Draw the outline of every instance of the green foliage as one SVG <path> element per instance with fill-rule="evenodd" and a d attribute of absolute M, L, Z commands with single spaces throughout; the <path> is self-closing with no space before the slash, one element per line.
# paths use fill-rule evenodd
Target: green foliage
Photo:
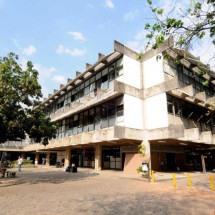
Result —
<path fill-rule="evenodd" d="M 31 160 L 23 159 L 22 168 L 33 168 L 36 166 L 33 164 L 33 160 Z M 16 168 L 18 168 L 17 160 L 11 162 L 13 167 Z"/>
<path fill-rule="evenodd" d="M 140 165 L 137 169 L 137 173 L 143 173 L 142 167 Z"/>
<path fill-rule="evenodd" d="M 138 55 L 137 55 L 136 59 L 140 61 L 143 57 L 145 55 L 142 53 Z"/>
<path fill-rule="evenodd" d="M 24 165 L 33 164 L 33 160 L 31 160 L 23 159 L 23 164 L 21 165 Z"/>
<path fill-rule="evenodd" d="M 195 73 L 198 73 L 196 74 L 201 76 L 206 74 L 206 71 L 200 70 L 199 70 Z"/>
<path fill-rule="evenodd" d="M 41 88 L 38 82 L 38 72 L 34 68 L 31 62 L 27 62 L 26 70 L 23 70 L 18 63 L 18 56 L 13 53 L 9 53 L 8 56 L 0 58 L 0 143 L 3 143 L 9 140 L 20 140 L 25 138 L 27 134 L 33 139 L 37 142 L 43 142 L 43 144 L 48 144 L 48 140 L 55 137 L 56 129 L 54 124 L 45 115 L 41 109 L 36 106 L 40 103 L 39 99 L 42 97 Z"/>
<path fill-rule="evenodd" d="M 144 157 L 146 148 L 145 149 L 145 145 L 141 144 L 138 146 L 138 152 L 141 157 Z"/>
<path fill-rule="evenodd" d="M 203 39 L 207 34 L 211 37 L 213 46 L 215 43 L 215 12 L 214 14 L 215 8 L 215 0 L 192 1 L 190 7 L 186 12 L 182 10 L 180 14 L 179 12 L 177 18 L 171 16 L 172 12 L 176 10 L 176 7 L 173 7 L 170 13 L 164 17 L 165 7 L 164 9 L 153 6 L 152 0 L 147 0 L 147 2 L 151 11 L 154 16 L 155 22 L 154 24 L 146 23 L 145 28 L 148 32 L 146 37 L 153 48 L 157 48 L 161 44 L 169 37 L 172 36 L 176 38 L 176 46 L 180 48 L 189 47 L 192 45 L 192 42 L 198 39 Z M 185 18 L 191 22 L 183 22 L 184 18 Z"/>
<path fill-rule="evenodd" d="M 210 81 L 206 80 L 202 82 L 203 87 L 204 86 L 208 86 L 209 82 Z"/>
<path fill-rule="evenodd" d="M 9 168 L 13 168 L 14 167 L 14 163 L 12 161 L 8 160 L 7 161 L 7 167 Z"/>

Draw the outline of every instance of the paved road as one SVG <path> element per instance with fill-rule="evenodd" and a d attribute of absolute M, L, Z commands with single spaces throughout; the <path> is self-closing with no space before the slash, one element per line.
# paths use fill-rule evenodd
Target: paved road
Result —
<path fill-rule="evenodd" d="M 210 191 L 208 175 L 194 174 L 191 176 L 193 188 L 187 189 L 187 179 L 182 177 L 177 180 L 177 189 L 173 188 L 171 180 L 162 180 L 155 183 L 150 183 L 139 176 L 133 177 L 125 175 L 120 172 L 105 172 L 99 173 L 87 170 L 83 170 L 76 173 L 67 173 L 62 171 L 62 169 L 24 169 L 20 174 L 18 171 L 16 179 L 0 179 L 0 215 L 10 214 L 11 215 L 68 215 L 92 215 L 96 214 L 101 215 L 157 215 L 214 215 L 215 207 L 215 192 Z M 161 174 L 160 179 L 167 177 Z"/>

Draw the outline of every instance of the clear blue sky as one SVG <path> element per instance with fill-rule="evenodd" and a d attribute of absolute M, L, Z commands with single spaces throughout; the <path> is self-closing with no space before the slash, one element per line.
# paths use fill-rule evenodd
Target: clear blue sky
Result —
<path fill-rule="evenodd" d="M 146 21 L 146 15 L 148 10 L 146 7 L 146 1 L 140 0 L 127 1 L 123 0 L 27 0 L 0 0 L 0 19 L 1 23 L 0 32 L 0 56 L 5 56 L 8 52 L 13 52 L 19 55 L 21 64 L 24 64 L 27 60 L 31 60 L 40 74 L 40 82 L 43 88 L 43 94 L 52 93 L 54 89 L 58 89 L 61 82 L 65 82 L 66 78 L 73 78 L 76 71 L 84 71 L 85 67 L 85 63 L 96 63 L 98 51 L 106 55 L 113 51 L 113 41 L 116 40 L 122 43 L 136 48 L 142 42 L 143 38 L 141 32 Z"/>
<path fill-rule="evenodd" d="M 59 84 L 66 82 L 67 78 L 73 78 L 76 71 L 84 72 L 86 63 L 94 64 L 97 60 L 97 56 L 98 52 L 107 54 L 113 51 L 113 41 L 116 40 L 134 49 L 141 50 L 144 43 L 145 33 L 144 29 L 145 23 L 150 21 L 152 16 L 147 7 L 146 1 L 142 0 L 46 0 L 0 0 L 0 20 L 1 24 L 0 31 L 0 56 L 5 56 L 8 52 L 13 52 L 19 55 L 21 64 L 25 64 L 27 60 L 31 60 L 40 74 L 39 79 L 45 97 L 48 93 L 52 93 L 54 89 L 59 89 Z M 160 0 L 160 4 L 166 8 L 170 6 L 171 0 L 162 1 Z M 188 1 L 182 0 L 179 2 L 183 5 L 181 1 Z"/>

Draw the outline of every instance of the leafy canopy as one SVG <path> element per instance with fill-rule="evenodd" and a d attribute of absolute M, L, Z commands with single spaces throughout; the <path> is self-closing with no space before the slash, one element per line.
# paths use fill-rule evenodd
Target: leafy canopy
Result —
<path fill-rule="evenodd" d="M 179 48 L 191 48 L 193 44 L 197 44 L 197 41 L 207 37 L 211 39 L 211 45 L 215 45 L 215 0 L 201 0 L 197 1 L 193 0 L 190 1 L 190 6 L 185 10 L 177 8 L 176 0 L 174 5 L 169 12 L 164 9 L 154 6 L 152 0 L 146 0 L 154 16 L 155 22 L 154 24 L 148 23 L 145 26 L 145 30 L 149 31 L 146 37 L 148 40 L 147 46 L 152 46 L 155 50 L 159 45 L 164 43 L 166 38 L 173 36 L 176 41 L 175 46 Z"/>
<path fill-rule="evenodd" d="M 26 68 L 24 71 L 21 67 L 17 62 L 19 57 L 13 53 L 9 53 L 8 56 L 0 58 L 0 143 L 12 140 L 20 140 L 26 138 L 26 134 L 36 142 L 41 142 L 45 145 L 48 144 L 48 140 L 55 137 L 56 131 L 56 126 L 51 122 L 50 118 L 47 118 L 39 105 L 40 103 L 39 99 L 42 97 L 41 88 L 38 82 L 38 72 L 33 68 L 33 64 L 29 61 L 26 66 Z"/>

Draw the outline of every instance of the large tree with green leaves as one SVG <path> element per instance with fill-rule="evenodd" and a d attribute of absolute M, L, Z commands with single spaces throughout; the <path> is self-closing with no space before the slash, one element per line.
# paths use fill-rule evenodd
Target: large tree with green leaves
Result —
<path fill-rule="evenodd" d="M 215 0 L 199 0 L 177 1 L 179 0 L 168 1 L 167 7 L 165 7 L 165 1 L 163 1 L 164 7 L 160 7 L 155 4 L 155 0 L 147 0 L 148 5 L 152 13 L 153 17 L 150 23 L 146 23 L 145 27 L 146 33 L 147 42 L 146 49 L 152 48 L 157 49 L 161 45 L 165 43 L 167 38 L 173 37 L 175 42 L 174 45 L 175 50 L 183 50 L 198 49 L 198 45 L 204 41 L 209 46 L 206 48 L 213 50 L 212 56 L 208 60 L 207 58 L 207 63 L 213 63 L 210 65 L 215 66 L 214 62 L 215 56 L 214 47 L 215 49 Z M 193 57 L 192 61 L 193 60 L 199 68 L 198 75 L 203 75 L 210 71 L 210 66 L 203 64 L 200 60 L 200 58 Z M 182 51 L 184 59 L 191 58 L 193 55 L 187 55 L 187 51 Z M 214 106 L 215 102 L 213 97 L 207 102 Z M 208 79 L 201 83 L 204 85 L 208 85 Z M 144 56 L 144 52 L 137 57 L 140 59 Z M 171 57 L 167 54 L 164 54 L 164 58 L 168 58 Z M 181 63 L 178 59 L 174 63 Z M 157 55 L 158 59 L 162 56 L 158 56 Z"/>
<path fill-rule="evenodd" d="M 148 40 L 147 46 L 152 46 L 155 50 L 159 45 L 164 43 L 166 38 L 173 36 L 175 41 L 175 47 L 182 49 L 186 48 L 187 49 L 191 48 L 197 44 L 199 40 L 205 39 L 210 41 L 210 45 L 214 47 L 215 45 L 215 0 L 190 0 L 187 6 L 182 5 L 178 6 L 179 1 L 175 0 L 170 3 L 174 3 L 171 7 L 167 8 L 163 8 L 156 6 L 152 0 L 147 0 L 149 6 L 152 12 L 154 21 L 145 25 L 145 28 L 148 32 L 146 36 Z"/>
<path fill-rule="evenodd" d="M 54 123 L 44 114 L 40 105 L 40 100 L 42 96 L 40 83 L 39 85 L 38 80 L 38 72 L 34 69 L 33 64 L 29 61 L 27 62 L 26 69 L 22 69 L 22 68 L 18 63 L 18 56 L 12 53 L 9 53 L 8 56 L 0 58 L 0 144 L 8 141 L 25 139 L 27 135 L 36 142 L 42 142 L 45 146 L 51 138 L 55 138 L 56 131 L 56 127 Z"/>

